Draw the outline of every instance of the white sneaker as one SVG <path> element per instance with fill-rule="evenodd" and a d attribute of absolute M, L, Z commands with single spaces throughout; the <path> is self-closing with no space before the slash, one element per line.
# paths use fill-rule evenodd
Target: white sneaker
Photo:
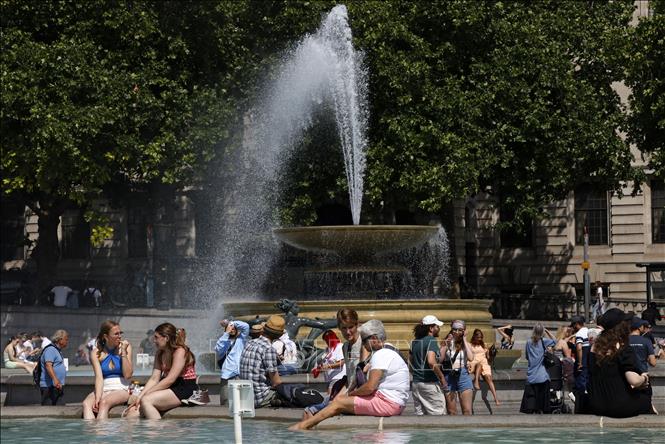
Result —
<path fill-rule="evenodd" d="M 568 395 L 569 399 L 574 403 L 576 402 L 576 398 L 574 394 L 575 393 L 570 392 Z"/>
<path fill-rule="evenodd" d="M 202 390 L 195 390 L 192 395 L 188 399 L 182 401 L 188 401 L 188 404 L 197 405 L 207 405 L 210 401 L 209 395 L 207 389 Z"/>

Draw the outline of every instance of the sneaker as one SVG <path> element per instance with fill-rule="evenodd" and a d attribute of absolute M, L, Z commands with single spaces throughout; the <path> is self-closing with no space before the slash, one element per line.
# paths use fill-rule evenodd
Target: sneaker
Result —
<path fill-rule="evenodd" d="M 568 395 L 569 399 L 574 403 L 576 402 L 576 398 L 575 396 L 571 391 Z"/>
<path fill-rule="evenodd" d="M 205 405 L 209 403 L 210 399 L 209 394 L 207 389 L 202 390 L 195 390 L 193 394 L 187 400 L 189 405 Z"/>

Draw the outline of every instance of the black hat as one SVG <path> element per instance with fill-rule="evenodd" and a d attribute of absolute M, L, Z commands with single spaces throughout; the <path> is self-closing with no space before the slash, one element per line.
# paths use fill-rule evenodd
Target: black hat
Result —
<path fill-rule="evenodd" d="M 598 319 L 597 323 L 601 326 L 606 330 L 612 329 L 613 328 L 622 322 L 626 320 L 632 320 L 632 314 L 628 314 L 617 308 L 612 308 L 607 311 L 601 316 Z"/>
<path fill-rule="evenodd" d="M 586 321 L 584 316 L 581 316 L 577 315 L 572 317 L 571 316 L 571 321 L 570 326 L 573 327 L 577 324 L 579 323 L 584 324 Z"/>

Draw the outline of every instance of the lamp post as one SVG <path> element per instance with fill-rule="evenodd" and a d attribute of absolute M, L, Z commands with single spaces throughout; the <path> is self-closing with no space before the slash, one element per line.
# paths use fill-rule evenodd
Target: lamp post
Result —
<path fill-rule="evenodd" d="M 589 269 L 590 267 L 588 250 L 589 242 L 588 228 L 585 224 L 584 229 L 584 240 L 583 261 L 582 266 L 583 270 L 584 290 L 584 316 L 587 321 L 589 320 L 590 308 L 590 282 Z"/>

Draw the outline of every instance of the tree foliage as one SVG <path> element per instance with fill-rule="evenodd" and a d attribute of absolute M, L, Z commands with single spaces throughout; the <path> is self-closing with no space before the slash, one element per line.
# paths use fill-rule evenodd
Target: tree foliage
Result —
<path fill-rule="evenodd" d="M 649 168 L 653 170 L 655 176 L 665 179 L 665 1 L 650 1 L 652 15 L 641 19 L 637 26 L 631 39 L 631 45 L 628 52 L 629 58 L 627 66 L 627 84 L 631 89 L 628 129 L 629 140 L 637 145 L 641 152 L 649 158 Z"/>
<path fill-rule="evenodd" d="M 621 64 L 632 6 L 626 2 L 541 1 L 529 3 L 515 2 L 436 2 L 355 2 L 351 14 L 358 44 L 366 50 L 370 64 L 372 117 L 370 162 L 368 168 L 368 195 L 372 202 L 391 202 L 398 207 L 414 202 L 426 211 L 438 211 L 445 202 L 487 190 L 501 196 L 502 204 L 514 210 L 518 222 L 540 214 L 542 207 L 585 182 L 604 189 L 620 191 L 620 181 L 638 178 L 638 172 L 632 169 L 629 147 L 616 133 L 623 119 L 618 95 L 611 89 L 611 83 L 622 78 Z"/>

